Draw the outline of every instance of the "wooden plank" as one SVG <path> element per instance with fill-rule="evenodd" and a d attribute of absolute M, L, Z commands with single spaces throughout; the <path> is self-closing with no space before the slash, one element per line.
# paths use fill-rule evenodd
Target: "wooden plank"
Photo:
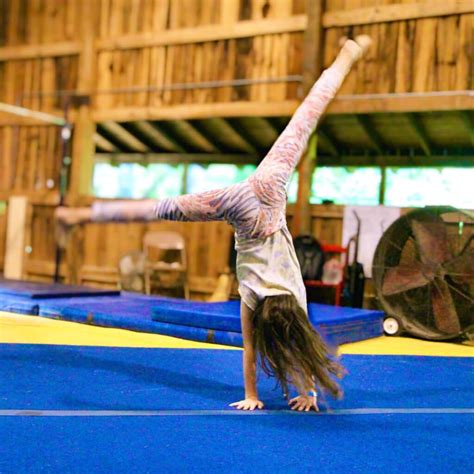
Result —
<path fill-rule="evenodd" d="M 389 22 L 405 20 L 455 15 L 469 13 L 474 13 L 474 3 L 470 0 L 445 0 L 441 1 L 437 1 L 406 3 L 400 3 L 385 5 L 379 5 L 366 8 L 347 9 L 335 11 L 328 11 L 323 16 L 322 22 L 324 28 L 328 28 L 345 26 L 364 25 L 376 23 Z"/>
<path fill-rule="evenodd" d="M 462 15 L 459 20 L 459 53 L 456 64 L 456 80 L 454 88 L 459 90 L 468 89 L 474 89 L 474 72 L 473 68 L 474 48 L 474 14 L 469 15 Z"/>
<path fill-rule="evenodd" d="M 79 55 L 81 48 L 80 42 L 71 41 L 66 42 L 62 42 L 47 44 L 41 44 L 18 46 L 10 46 L 0 47 L 0 61 L 28 59 L 52 57 L 75 55 Z"/>
<path fill-rule="evenodd" d="M 271 20 L 254 20 L 237 22 L 233 24 L 217 25 L 209 25 L 190 28 L 178 28 L 162 31 L 158 36 L 152 32 L 134 35 L 127 35 L 104 39 L 100 39 L 96 41 L 96 46 L 98 50 L 117 50 L 141 48 L 145 47 L 179 45 L 251 37 L 273 34 L 303 31 L 307 29 L 307 19 L 306 15 L 295 15 L 287 18 Z"/>
<path fill-rule="evenodd" d="M 8 212 L 4 272 L 4 278 L 17 279 L 22 279 L 24 270 L 25 235 L 28 222 L 29 212 L 28 199 L 23 196 L 15 196 L 8 199 Z"/>
<path fill-rule="evenodd" d="M 416 32 L 414 46 L 414 53 L 415 63 L 413 79 L 413 92 L 425 92 L 434 90 L 435 63 L 436 45 L 436 35 L 437 21 L 433 19 L 424 19 L 418 21 L 416 25 Z"/>

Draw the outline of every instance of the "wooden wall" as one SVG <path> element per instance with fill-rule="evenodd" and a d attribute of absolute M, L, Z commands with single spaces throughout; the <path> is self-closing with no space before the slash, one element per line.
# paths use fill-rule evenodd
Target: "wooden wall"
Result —
<path fill-rule="evenodd" d="M 303 76 L 306 52 L 304 48 L 308 18 L 305 0 L 2 0 L 0 4 L 0 101 L 62 115 L 68 91 L 78 91 L 89 98 L 78 110 L 72 102 L 71 116 L 76 128 L 69 202 L 78 203 L 84 191 L 80 184 L 84 157 L 97 120 L 106 117 L 145 119 L 150 110 L 165 111 L 218 104 L 216 108 L 202 108 L 200 117 L 219 115 L 226 104 L 256 104 L 248 113 L 259 115 L 262 103 L 273 104 L 276 111 L 287 109 L 280 104 L 296 104 L 302 93 L 301 81 L 277 81 L 288 76 Z M 346 34 L 369 33 L 375 41 L 375 47 L 347 81 L 343 93 L 427 92 L 473 88 L 473 7 L 466 1 L 351 0 L 327 0 L 323 18 L 323 65 L 328 66 L 337 52 L 339 38 Z M 0 113 L 0 201 L 14 194 L 27 194 L 33 206 L 30 238 L 32 254 L 26 255 L 25 278 L 50 279 L 53 272 L 54 251 L 53 210 L 59 199 L 58 178 L 60 163 L 59 128 L 31 120 Z M 65 262 L 62 272 L 67 278 L 100 285 L 113 285 L 116 279 L 115 267 L 121 253 L 137 247 L 148 226 L 139 224 L 115 225 L 87 226 L 81 253 L 78 248 L 82 238 L 77 237 L 71 250 L 81 262 L 77 269 Z M 212 291 L 211 284 L 226 265 L 230 230 L 224 223 L 213 224 L 168 224 L 185 232 L 190 251 L 192 284 L 195 293 Z M 313 206 L 312 228 L 323 241 L 336 242 L 341 238 L 342 209 Z M 273 84 L 225 85 L 217 88 L 163 89 L 164 85 L 235 80 L 277 80 Z M 0 215 L 0 255 L 4 253 L 5 217 Z M 159 228 L 167 224 L 153 224 Z"/>
<path fill-rule="evenodd" d="M 343 87 L 341 94 L 389 93 L 470 90 L 474 88 L 474 13 L 451 14 L 446 16 L 415 18 L 426 15 L 442 2 L 403 0 L 378 0 L 328 0 L 326 4 L 326 11 L 324 19 L 326 24 L 345 23 L 345 26 L 329 26 L 325 28 L 324 53 L 324 65 L 328 66 L 337 54 L 339 38 L 344 35 L 368 34 L 373 38 L 374 44 L 365 60 L 359 63 Z M 380 19 L 411 17 L 406 20 L 373 22 L 377 17 L 376 6 Z M 444 2 L 445 6 L 449 6 L 450 2 Z"/>

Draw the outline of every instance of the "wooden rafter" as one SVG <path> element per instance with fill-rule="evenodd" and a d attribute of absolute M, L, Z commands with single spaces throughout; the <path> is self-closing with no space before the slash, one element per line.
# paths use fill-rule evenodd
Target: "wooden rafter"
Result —
<path fill-rule="evenodd" d="M 122 144 L 131 150 L 144 153 L 149 151 L 148 147 L 140 141 L 132 134 L 121 125 L 115 122 L 105 122 L 100 124 L 104 131 L 108 133 L 113 139 Z"/>
<path fill-rule="evenodd" d="M 233 122 L 234 126 L 238 126 L 239 131 L 252 143 L 256 144 L 257 148 L 265 148 L 273 144 L 279 135 L 278 130 L 264 117 L 260 116 L 256 117 L 242 117 Z"/>
<path fill-rule="evenodd" d="M 368 116 L 360 114 L 361 115 L 354 115 L 358 123 L 364 131 L 364 132 L 369 139 L 371 146 L 382 156 L 384 152 L 383 150 L 384 148 L 383 143 L 380 137 L 373 127 L 371 122 Z"/>
<path fill-rule="evenodd" d="M 428 137 L 418 117 L 412 113 L 405 114 L 408 121 L 415 133 L 422 149 L 427 157 L 432 155 L 432 146 Z"/>
<path fill-rule="evenodd" d="M 242 151 L 246 153 L 258 155 L 257 149 L 242 136 L 229 122 L 222 118 L 211 118 L 209 119 L 199 121 L 199 129 L 208 136 L 211 135 L 224 142 L 226 147 L 227 148 L 231 148 Z"/>
<path fill-rule="evenodd" d="M 119 151 L 118 147 L 108 140 L 108 139 L 96 132 L 95 134 L 94 132 L 94 144 L 103 150 L 110 153 L 117 152 Z"/>
<path fill-rule="evenodd" d="M 175 140 L 185 144 L 185 148 L 193 148 L 205 153 L 216 153 L 221 152 L 215 144 L 199 131 L 189 122 L 185 120 L 171 120 L 166 122 L 166 130 L 173 135 Z M 163 122 L 161 129 L 165 129 Z"/>
<path fill-rule="evenodd" d="M 184 148 L 175 140 L 168 136 L 165 132 L 160 129 L 158 125 L 152 123 L 147 121 L 138 121 L 131 123 L 133 127 L 155 146 L 169 152 L 185 152 Z"/>

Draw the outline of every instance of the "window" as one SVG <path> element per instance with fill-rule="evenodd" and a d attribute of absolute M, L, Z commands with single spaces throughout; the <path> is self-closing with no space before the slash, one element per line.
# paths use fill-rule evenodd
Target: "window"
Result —
<path fill-rule="evenodd" d="M 170 197 L 182 194 L 185 168 L 183 164 L 176 165 L 162 164 L 151 164 L 147 166 L 133 163 L 123 163 L 117 166 L 114 166 L 107 163 L 97 163 L 94 168 L 93 183 L 93 187 L 95 196 L 105 198 L 128 198 L 132 199 L 149 198 L 161 198 Z"/>
<path fill-rule="evenodd" d="M 474 168 L 387 168 L 385 204 L 403 207 L 422 207 L 426 205 L 449 205 L 459 208 L 474 209 Z"/>
<path fill-rule="evenodd" d="M 97 163 L 94 170 L 93 184 L 95 196 L 105 198 L 162 198 L 175 196 L 185 193 L 193 193 L 225 187 L 242 181 L 255 171 L 256 165 L 210 164 L 192 164 L 188 165 L 152 164 L 146 166 L 132 163 L 123 163 L 116 166 L 106 163 Z M 392 167 L 386 169 L 386 178 L 385 205 L 401 207 L 422 207 L 426 205 L 451 205 L 455 207 L 474 209 L 474 168 L 400 168 Z M 381 180 L 381 169 L 376 167 L 318 167 L 314 173 L 310 199 L 311 203 L 316 204 L 328 200 L 341 205 L 378 205 Z M 294 172 L 288 187 L 288 203 L 297 202 L 298 173 Z"/>
<path fill-rule="evenodd" d="M 240 166 L 231 164 L 211 164 L 207 165 L 197 164 L 191 164 L 188 169 L 187 182 L 187 193 L 196 193 L 221 188 L 232 185 L 244 180 L 254 172 L 257 166 L 253 165 L 244 165 Z"/>
<path fill-rule="evenodd" d="M 381 172 L 379 168 L 373 167 L 354 168 L 346 167 L 320 167 L 315 170 L 313 178 L 310 200 L 311 203 L 321 203 L 326 200 L 332 201 L 336 204 L 367 205 L 378 205 L 379 201 L 379 190 L 381 182 Z"/>

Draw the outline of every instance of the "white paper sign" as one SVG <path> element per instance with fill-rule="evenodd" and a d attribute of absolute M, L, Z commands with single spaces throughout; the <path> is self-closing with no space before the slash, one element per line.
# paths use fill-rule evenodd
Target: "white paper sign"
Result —
<path fill-rule="evenodd" d="M 370 278 L 372 275 L 372 262 L 376 247 L 383 233 L 400 215 L 400 208 L 381 206 L 346 206 L 344 211 L 343 224 L 343 246 L 347 246 L 349 241 L 357 232 L 357 220 L 354 211 L 361 220 L 360 229 L 358 255 L 357 260 L 363 264 L 365 276 Z M 350 256 L 350 263 L 352 262 L 353 254 L 353 247 Z"/>

